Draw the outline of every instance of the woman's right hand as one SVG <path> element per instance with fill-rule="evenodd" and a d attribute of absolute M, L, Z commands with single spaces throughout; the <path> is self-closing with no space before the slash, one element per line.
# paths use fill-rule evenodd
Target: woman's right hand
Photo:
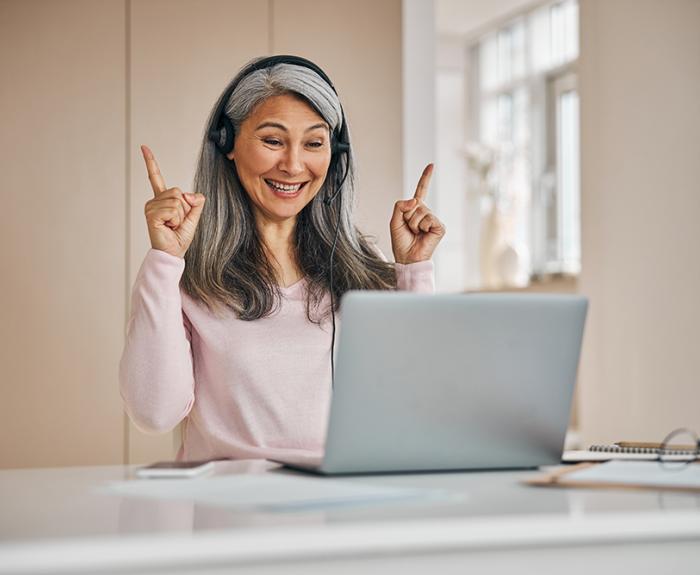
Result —
<path fill-rule="evenodd" d="M 165 184 L 154 156 L 150 149 L 142 144 L 141 149 L 145 161 L 149 179 L 155 196 L 145 203 L 145 214 L 152 248 L 157 249 L 178 257 L 183 258 L 193 239 L 203 208 L 206 197 L 202 194 L 183 193 L 179 188 L 166 188 Z"/>

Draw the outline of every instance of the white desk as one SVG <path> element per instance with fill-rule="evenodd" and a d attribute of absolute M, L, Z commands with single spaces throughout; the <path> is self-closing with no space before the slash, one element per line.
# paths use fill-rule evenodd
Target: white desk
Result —
<path fill-rule="evenodd" d="M 567 490 L 527 487 L 517 482 L 534 472 L 414 474 L 342 478 L 367 484 L 440 488 L 464 494 L 460 501 L 388 503 L 280 513 L 230 509 L 184 501 L 133 498 L 97 493 L 96 489 L 110 481 L 130 479 L 134 468 L 119 466 L 0 470 L 0 573 L 221 573 L 234 571 L 238 573 L 409 573 L 462 574 L 476 568 L 482 573 L 650 573 L 700 573 L 700 496 L 621 490 Z M 217 462 L 217 473 L 289 473 L 268 462 Z"/>

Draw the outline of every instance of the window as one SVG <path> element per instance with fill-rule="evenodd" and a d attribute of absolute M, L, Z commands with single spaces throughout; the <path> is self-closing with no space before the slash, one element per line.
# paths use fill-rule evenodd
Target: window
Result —
<path fill-rule="evenodd" d="M 565 0 L 534 9 L 484 34 L 469 47 L 471 110 L 466 151 L 470 173 L 469 184 L 479 188 L 481 223 L 481 287 L 499 287 L 505 285 L 524 285 L 534 276 L 556 273 L 577 274 L 580 268 L 579 104 L 576 77 L 576 66 L 578 55 L 578 3 L 573 0 Z"/>

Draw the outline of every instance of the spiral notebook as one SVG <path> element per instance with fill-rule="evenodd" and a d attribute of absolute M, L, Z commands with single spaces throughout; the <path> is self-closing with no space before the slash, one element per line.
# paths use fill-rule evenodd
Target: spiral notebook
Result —
<path fill-rule="evenodd" d="M 587 450 L 575 450 L 565 451 L 562 457 L 562 463 L 598 462 L 614 460 L 652 461 L 659 459 L 660 444 L 654 443 L 626 442 L 622 441 L 609 445 L 593 445 Z M 664 455 L 664 460 L 677 460 L 681 461 L 697 456 L 697 451 L 691 446 L 675 446 L 668 446 L 673 449 L 673 453 Z"/>

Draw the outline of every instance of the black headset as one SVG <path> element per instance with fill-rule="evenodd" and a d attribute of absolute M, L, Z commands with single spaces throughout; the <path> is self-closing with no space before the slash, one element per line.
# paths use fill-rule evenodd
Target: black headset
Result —
<path fill-rule="evenodd" d="M 288 64 L 300 66 L 312 70 L 326 82 L 337 96 L 337 91 L 329 78 L 322 69 L 312 62 L 304 58 L 291 55 L 276 55 L 255 60 L 243 69 L 232 82 L 221 98 L 208 132 L 208 137 L 228 160 L 227 155 L 234 149 L 235 129 L 230 119 L 225 113 L 225 107 L 233 92 L 243 79 L 255 71 L 270 68 L 279 64 Z M 327 187 L 324 203 L 329 206 L 340 192 L 349 172 L 349 155 L 350 148 L 347 125 L 341 104 L 341 119 L 340 124 L 331 135 L 331 160 L 328 171 L 327 180 L 333 184 Z M 338 207 L 336 228 L 331 249 L 329 266 L 332 321 L 331 360 L 331 383 L 334 388 L 334 347 L 336 327 L 333 282 L 333 256 L 336 246 L 341 215 Z"/>
<path fill-rule="evenodd" d="M 231 120 L 225 113 L 225 108 L 232 94 L 244 78 L 256 71 L 269 68 L 279 64 L 289 64 L 303 67 L 311 70 L 323 79 L 337 95 L 337 91 L 329 78 L 321 68 L 309 60 L 298 56 L 288 55 L 276 55 L 255 60 L 243 69 L 232 82 L 222 97 L 214 115 L 208 134 L 209 138 L 225 157 L 234 149 L 235 129 Z M 333 184 L 327 187 L 324 203 L 329 206 L 340 191 L 347 177 L 349 169 L 348 155 L 350 148 L 347 127 L 343 110 L 341 104 L 341 119 L 340 124 L 331 135 L 331 160 L 328 171 L 328 180 Z"/>

